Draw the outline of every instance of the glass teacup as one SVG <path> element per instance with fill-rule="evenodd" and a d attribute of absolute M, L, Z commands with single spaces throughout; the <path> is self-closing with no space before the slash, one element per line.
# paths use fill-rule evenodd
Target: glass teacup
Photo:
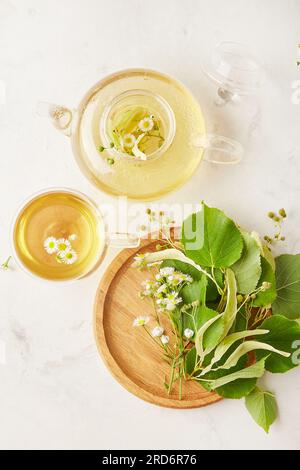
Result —
<path fill-rule="evenodd" d="M 12 241 L 14 256 L 24 270 L 30 274 L 50 281 L 72 281 L 86 276 L 99 266 L 104 256 L 106 249 L 112 238 L 108 234 L 99 208 L 93 201 L 83 194 L 77 191 L 65 188 L 52 188 L 38 192 L 26 200 L 18 211 L 13 222 L 12 231 Z M 139 239 L 135 236 L 120 233 L 120 237 L 114 238 L 114 245 L 134 247 L 139 245 Z"/>

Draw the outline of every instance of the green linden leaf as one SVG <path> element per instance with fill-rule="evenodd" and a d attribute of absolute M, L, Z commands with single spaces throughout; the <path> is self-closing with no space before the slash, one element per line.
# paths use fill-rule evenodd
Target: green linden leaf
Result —
<path fill-rule="evenodd" d="M 273 270 L 274 272 L 275 270 L 275 260 L 273 255 L 270 249 L 266 244 L 262 242 L 258 233 L 252 230 L 251 235 L 256 241 L 260 249 L 261 254 L 268 262 L 271 266 Z"/>
<path fill-rule="evenodd" d="M 219 344 L 216 348 L 212 359 L 208 367 L 201 372 L 203 375 L 210 370 L 211 370 L 213 365 L 221 360 L 222 358 L 231 347 L 233 345 L 240 340 L 250 336 L 262 335 L 268 333 L 268 330 L 258 329 L 250 330 L 239 331 L 231 334 L 225 337 Z"/>
<path fill-rule="evenodd" d="M 270 426 L 275 420 L 277 416 L 277 406 L 275 398 L 273 394 L 267 391 L 260 390 L 257 386 L 250 394 L 245 397 L 245 401 L 246 407 L 252 417 L 256 423 L 264 429 L 268 434 Z"/>
<path fill-rule="evenodd" d="M 174 267 L 176 270 L 189 275 L 195 280 L 200 280 L 203 275 L 199 270 L 192 265 L 182 261 L 174 259 L 168 259 L 162 262 L 161 267 Z M 219 296 L 216 286 L 211 279 L 206 277 L 207 281 L 206 296 L 206 301 L 212 301 L 216 300 Z M 214 272 L 214 274 L 216 281 L 221 288 L 223 288 L 224 283 L 222 271 L 217 268 Z M 192 300 L 198 300 L 196 298 Z"/>
<path fill-rule="evenodd" d="M 262 291 L 257 294 L 256 298 L 253 302 L 253 306 L 260 307 L 271 305 L 275 300 L 277 295 L 276 290 L 276 283 L 274 271 L 268 261 L 263 257 L 261 259 L 261 265 L 262 271 L 261 276 L 258 283 L 258 286 L 261 286 L 263 282 L 267 282 L 271 283 L 271 287 L 265 291 Z"/>
<path fill-rule="evenodd" d="M 250 366 L 238 371 L 231 373 L 227 375 L 214 380 L 210 382 L 210 387 L 214 390 L 230 382 L 243 378 L 257 378 L 262 377 L 265 371 L 265 358 L 262 358 L 261 360 L 255 363 Z"/>
<path fill-rule="evenodd" d="M 241 255 L 243 247 L 242 235 L 233 221 L 226 216 L 222 211 L 216 208 L 211 208 L 202 203 L 202 207 L 200 211 L 191 215 L 183 222 L 182 229 L 182 241 L 187 256 L 202 266 L 209 267 L 229 267 L 239 259 Z"/>
<path fill-rule="evenodd" d="M 256 338 L 257 342 L 261 341 L 270 345 L 277 349 L 291 353 L 290 357 L 284 357 L 277 354 L 263 351 L 257 351 L 255 356 L 259 359 L 267 354 L 268 356 L 266 360 L 266 370 L 267 370 L 273 373 L 283 373 L 295 367 L 300 364 L 300 354 L 299 350 L 300 344 L 300 326 L 296 321 L 290 320 L 280 315 L 273 315 L 265 320 L 260 326 L 260 328 L 269 330 L 269 332 L 260 338 Z"/>
<path fill-rule="evenodd" d="M 191 284 L 187 285 L 181 290 L 180 294 L 184 301 L 184 304 L 189 304 L 197 300 L 199 303 L 198 307 L 190 310 L 182 314 L 183 318 L 184 329 L 189 328 L 196 332 L 198 331 L 201 326 L 209 320 L 217 315 L 217 312 L 211 309 L 206 306 L 206 302 L 207 278 L 204 274 L 199 281 L 195 281 Z"/>
<path fill-rule="evenodd" d="M 211 325 L 212 325 L 223 316 L 223 313 L 220 313 L 206 321 L 200 328 L 197 333 L 195 340 L 196 350 L 201 360 L 203 360 L 204 356 L 214 348 L 209 349 L 211 350 L 205 350 L 203 338 L 205 333 Z M 221 323 L 219 328 L 221 329 L 220 331 L 224 330 L 223 329 L 223 324 Z M 218 328 L 218 332 L 217 337 L 218 339 L 220 337 L 219 330 Z"/>
<path fill-rule="evenodd" d="M 193 373 L 196 363 L 197 355 L 195 346 L 188 351 L 188 352 L 185 357 L 185 373 L 189 375 Z"/>
<path fill-rule="evenodd" d="M 285 357 L 286 358 L 290 357 L 290 353 L 275 348 L 271 345 L 267 343 L 257 340 L 258 341 L 248 340 L 240 344 L 221 367 L 221 368 L 228 369 L 235 366 L 240 358 L 244 355 L 252 351 L 256 351 L 261 349 L 266 351 L 275 353 Z"/>
<path fill-rule="evenodd" d="M 224 369 L 220 369 L 216 371 L 211 371 L 202 378 L 216 380 L 220 378 L 226 377 L 230 375 L 229 379 L 226 379 L 228 383 L 219 386 L 216 391 L 221 396 L 232 399 L 239 399 L 247 395 L 256 387 L 257 377 L 252 377 L 251 370 L 255 375 L 262 376 L 264 372 L 264 368 L 260 366 L 264 363 L 260 363 L 256 370 L 256 374 L 252 369 L 245 374 L 251 376 L 249 377 L 244 377 L 233 375 L 237 372 L 243 372 L 243 370 L 249 369 L 249 367 L 245 369 L 247 361 L 247 357 L 243 357 L 236 366 L 228 370 Z M 203 381 L 201 377 L 198 381 L 204 388 L 208 390 L 212 390 L 211 382 Z"/>
<path fill-rule="evenodd" d="M 254 291 L 257 285 L 261 275 L 260 249 L 255 239 L 248 233 L 244 231 L 241 231 L 244 242 L 244 247 L 241 258 L 235 263 L 230 267 L 234 271 L 237 283 L 237 291 L 243 294 L 247 294 Z"/>
<path fill-rule="evenodd" d="M 273 271 L 275 272 L 276 268 L 275 259 L 269 247 L 265 244 L 263 244 L 262 249 L 262 255 L 267 261 L 271 266 Z"/>
<path fill-rule="evenodd" d="M 285 254 L 275 258 L 276 268 L 276 275 L 277 297 L 272 306 L 272 311 L 275 315 L 278 314 L 283 315 L 291 319 L 295 319 L 300 317 L 300 254 L 295 255 Z"/>
<path fill-rule="evenodd" d="M 227 300 L 224 312 L 221 315 L 216 322 L 209 327 L 205 333 L 204 340 L 204 346 L 206 353 L 211 352 L 214 348 L 228 333 L 234 323 L 237 313 L 236 282 L 234 274 L 231 269 L 226 269 L 225 282 L 227 290 Z"/>

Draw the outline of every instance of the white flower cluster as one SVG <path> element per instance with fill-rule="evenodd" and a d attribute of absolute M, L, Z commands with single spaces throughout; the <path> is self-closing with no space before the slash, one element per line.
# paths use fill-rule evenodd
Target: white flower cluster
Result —
<path fill-rule="evenodd" d="M 165 345 L 169 343 L 169 336 L 165 335 L 164 333 L 164 329 L 161 325 L 156 325 L 152 330 L 151 334 L 153 338 L 159 338 L 162 344 Z M 139 327 L 143 326 L 144 327 L 149 323 L 150 319 L 148 316 L 139 316 L 134 319 L 133 324 L 134 327 Z"/>
<path fill-rule="evenodd" d="M 159 312 L 167 311 L 171 311 L 175 309 L 177 304 L 183 301 L 179 294 L 178 289 L 183 286 L 184 283 L 190 283 L 193 281 L 192 277 L 175 270 L 175 267 L 166 267 L 160 269 L 158 274 L 155 276 L 155 280 L 148 280 L 142 283 L 144 289 L 141 293 L 141 297 L 150 297 L 154 298 L 159 308 Z"/>
<path fill-rule="evenodd" d="M 76 240 L 77 236 L 73 234 L 68 238 L 70 239 L 62 238 L 58 239 L 52 236 L 48 237 L 44 242 L 44 247 L 45 251 L 49 254 L 56 254 L 56 258 L 58 262 L 61 262 L 67 264 L 72 264 L 76 261 L 78 257 L 77 253 L 73 250 L 71 245 L 70 240 L 72 241 Z"/>

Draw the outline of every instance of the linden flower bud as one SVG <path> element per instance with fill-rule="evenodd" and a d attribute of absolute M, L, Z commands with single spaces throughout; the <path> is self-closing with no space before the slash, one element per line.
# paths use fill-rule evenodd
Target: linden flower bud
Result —
<path fill-rule="evenodd" d="M 163 345 L 165 345 L 169 343 L 169 336 L 165 335 L 162 335 L 160 338 Z"/>
<path fill-rule="evenodd" d="M 283 208 L 282 207 L 279 211 L 279 215 L 284 218 L 287 216 L 286 213 L 285 209 Z"/>
<path fill-rule="evenodd" d="M 184 336 L 188 339 L 192 338 L 194 335 L 194 331 L 192 329 L 186 328 L 184 331 Z"/>
<path fill-rule="evenodd" d="M 266 281 L 262 283 L 262 288 L 263 290 L 267 290 L 273 285 L 269 282 L 266 282 Z"/>
<path fill-rule="evenodd" d="M 272 219 L 275 217 L 275 213 L 271 211 L 269 212 L 268 213 L 268 217 Z"/>
<path fill-rule="evenodd" d="M 152 332 L 152 336 L 155 337 L 161 337 L 163 334 L 164 330 L 161 326 L 157 326 L 153 328 Z"/>
<path fill-rule="evenodd" d="M 243 301 L 243 296 L 240 294 L 238 294 L 237 297 L 237 301 L 238 303 L 242 303 Z"/>

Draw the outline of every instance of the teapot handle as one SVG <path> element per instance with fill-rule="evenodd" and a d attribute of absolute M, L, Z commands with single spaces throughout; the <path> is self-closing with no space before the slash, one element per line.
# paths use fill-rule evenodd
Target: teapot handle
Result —
<path fill-rule="evenodd" d="M 206 150 L 204 160 L 208 161 L 212 163 L 221 164 L 236 164 L 240 162 L 244 154 L 244 150 L 241 144 L 237 141 L 227 137 L 215 134 L 207 134 L 198 136 L 194 139 L 193 144 L 195 146 Z"/>
<path fill-rule="evenodd" d="M 41 101 L 38 102 L 36 110 L 38 115 L 41 117 L 48 117 L 52 122 L 55 128 L 62 132 L 66 136 L 70 137 L 72 132 L 72 122 L 74 117 L 75 111 L 71 109 L 64 106 L 58 105 L 51 103 Z"/>

